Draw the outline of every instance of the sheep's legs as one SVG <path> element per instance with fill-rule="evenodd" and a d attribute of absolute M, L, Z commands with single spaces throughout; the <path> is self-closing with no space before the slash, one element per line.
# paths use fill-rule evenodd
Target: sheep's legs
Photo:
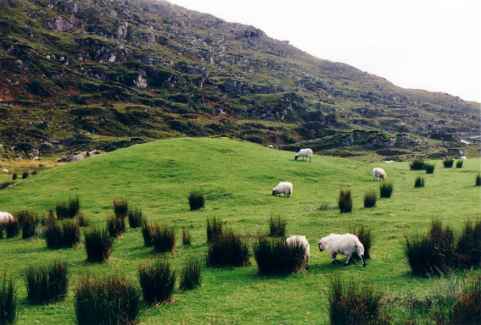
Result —
<path fill-rule="evenodd" d="M 348 255 L 346 260 L 345 265 L 349 265 L 350 264 L 351 256 L 352 255 Z"/>
<path fill-rule="evenodd" d="M 336 256 L 337 258 L 337 253 L 332 253 L 331 256 L 332 260 L 332 264 L 336 264 L 337 263 Z"/>

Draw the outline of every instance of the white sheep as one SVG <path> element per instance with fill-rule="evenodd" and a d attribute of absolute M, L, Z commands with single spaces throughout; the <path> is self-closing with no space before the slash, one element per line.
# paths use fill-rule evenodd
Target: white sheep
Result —
<path fill-rule="evenodd" d="M 308 241 L 306 237 L 305 236 L 297 235 L 292 235 L 286 239 L 286 242 L 288 246 L 292 246 L 297 245 L 302 246 L 304 249 L 304 259 L 306 270 L 308 267 L 310 255 L 310 246 Z"/>
<path fill-rule="evenodd" d="M 381 180 L 385 180 L 387 176 L 387 174 L 383 168 L 375 167 L 377 168 L 373 168 L 372 173 L 373 178 L 377 181 Z"/>
<path fill-rule="evenodd" d="M 297 159 L 302 158 L 305 160 L 309 160 L 311 162 L 313 154 L 314 154 L 312 149 L 308 148 L 304 149 L 302 149 L 297 152 L 295 156 L 295 160 L 299 160 Z"/>
<path fill-rule="evenodd" d="M 0 210 L 0 226 L 5 225 L 7 224 L 15 221 L 15 217 L 11 214 L 7 212 L 1 212 Z"/>
<path fill-rule="evenodd" d="M 364 253 L 365 251 L 364 246 L 356 235 L 350 234 L 331 234 L 327 236 L 322 238 L 321 238 L 318 244 L 320 251 L 325 251 L 330 254 L 333 260 L 333 263 L 335 263 L 337 254 L 341 254 L 347 257 L 345 264 L 347 265 L 350 263 L 352 255 L 355 253 L 359 256 L 364 267 L 366 264 L 364 258 Z"/>
<path fill-rule="evenodd" d="M 279 184 L 272 189 L 272 195 L 275 196 L 279 196 L 283 195 L 289 197 L 293 194 L 293 184 L 289 182 L 280 182 Z"/>

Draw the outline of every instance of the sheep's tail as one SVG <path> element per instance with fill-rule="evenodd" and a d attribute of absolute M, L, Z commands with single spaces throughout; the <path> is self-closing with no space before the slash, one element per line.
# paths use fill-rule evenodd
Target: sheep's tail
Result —
<path fill-rule="evenodd" d="M 362 262 L 363 266 L 366 266 L 365 259 L 364 260 L 365 249 L 363 244 L 358 240 L 357 239 L 356 245 L 357 253 L 360 258 Z"/>

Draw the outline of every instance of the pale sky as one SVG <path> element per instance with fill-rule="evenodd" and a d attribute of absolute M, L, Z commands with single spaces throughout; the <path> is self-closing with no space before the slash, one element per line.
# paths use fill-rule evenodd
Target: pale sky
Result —
<path fill-rule="evenodd" d="M 171 2 L 187 8 L 211 14 L 228 21 L 253 25 L 265 31 L 269 36 L 281 40 L 289 40 L 291 44 L 319 58 L 350 64 L 362 70 L 385 78 L 402 87 L 422 89 L 449 93 L 467 100 L 481 101 L 481 0 L 276 0 L 170 0 Z"/>

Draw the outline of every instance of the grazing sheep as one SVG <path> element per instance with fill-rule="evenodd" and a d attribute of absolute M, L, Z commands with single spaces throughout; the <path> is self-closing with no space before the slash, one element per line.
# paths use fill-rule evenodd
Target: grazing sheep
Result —
<path fill-rule="evenodd" d="M 304 149 L 302 149 L 297 152 L 295 156 L 295 160 L 299 160 L 297 159 L 302 158 L 305 160 L 309 160 L 309 162 L 311 162 L 313 154 L 314 154 L 312 149 L 308 148 Z"/>
<path fill-rule="evenodd" d="M 275 196 L 281 196 L 283 195 L 289 197 L 293 194 L 293 184 L 289 182 L 280 182 L 279 184 L 272 189 L 272 195 Z"/>
<path fill-rule="evenodd" d="M 341 254 L 347 257 L 345 264 L 347 265 L 350 263 L 352 255 L 355 253 L 360 257 L 364 267 L 366 264 L 364 258 L 364 247 L 357 236 L 352 234 L 331 234 L 327 236 L 322 238 L 321 238 L 318 244 L 320 252 L 325 250 L 328 254 L 330 254 L 333 260 L 333 263 L 335 263 L 337 254 Z"/>
<path fill-rule="evenodd" d="M 3 173 L 8 174 L 9 172 L 10 171 L 6 168 L 3 168 L 2 171 Z"/>
<path fill-rule="evenodd" d="M 467 160 L 467 157 L 465 156 L 461 156 L 460 159 L 463 160 Z"/>
<path fill-rule="evenodd" d="M 383 180 L 385 180 L 387 176 L 387 174 L 384 169 L 377 167 L 378 168 L 373 168 L 372 173 L 373 176 L 376 181 Z"/>
<path fill-rule="evenodd" d="M 269 145 L 268 148 L 273 149 L 274 149 L 274 146 L 273 145 Z"/>
<path fill-rule="evenodd" d="M 0 210 L 0 226 L 5 225 L 11 222 L 15 221 L 15 217 L 11 214 L 7 212 L 1 212 Z"/>
<path fill-rule="evenodd" d="M 296 235 L 292 235 L 286 239 L 286 242 L 288 246 L 301 245 L 304 249 L 305 254 L 304 256 L 305 266 L 307 270 L 308 268 L 309 261 L 310 255 L 310 246 L 308 241 L 306 237 L 304 236 Z"/>

